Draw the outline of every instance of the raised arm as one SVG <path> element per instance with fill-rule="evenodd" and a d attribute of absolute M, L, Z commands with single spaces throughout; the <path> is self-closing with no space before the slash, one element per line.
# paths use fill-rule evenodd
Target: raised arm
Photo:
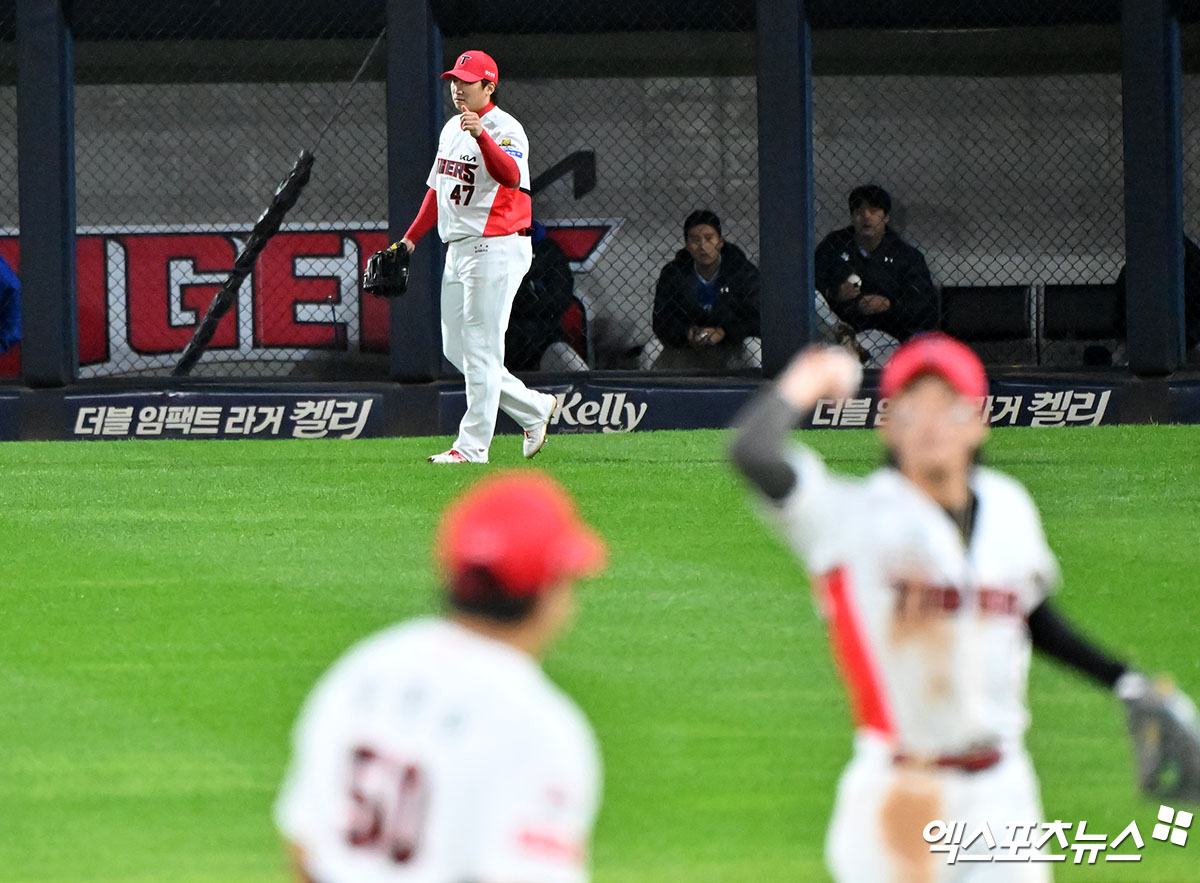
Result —
<path fill-rule="evenodd" d="M 854 394 L 861 382 L 862 371 L 860 362 L 845 349 L 821 346 L 807 348 L 795 357 L 775 382 L 760 389 L 735 420 L 735 433 L 729 449 L 730 458 L 745 477 L 770 499 L 780 502 L 795 489 L 797 476 L 786 454 L 785 441 L 800 417 L 811 411 L 821 398 L 844 398 Z"/>

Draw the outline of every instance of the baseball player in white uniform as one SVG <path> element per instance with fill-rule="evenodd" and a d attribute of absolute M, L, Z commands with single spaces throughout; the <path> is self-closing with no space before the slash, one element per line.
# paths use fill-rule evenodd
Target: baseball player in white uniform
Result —
<path fill-rule="evenodd" d="M 554 396 L 529 389 L 504 367 L 504 338 L 517 289 L 531 266 L 532 250 L 529 234 L 532 225 L 528 141 L 521 123 L 490 101 L 499 78 L 496 62 L 483 51 L 473 50 L 460 54 L 454 67 L 441 75 L 451 83 L 451 97 L 460 114 L 447 121 L 440 135 L 436 159 L 427 179 L 428 189 L 420 210 L 400 243 L 411 253 L 417 241 L 436 224 L 440 239 L 448 245 L 442 282 L 441 317 L 444 356 L 465 376 L 467 408 L 452 448 L 428 459 L 440 464 L 487 463 L 499 406 L 524 429 L 523 454 L 529 459 L 541 451 L 556 403 Z"/>
<path fill-rule="evenodd" d="M 854 756 L 841 778 L 826 846 L 828 866 L 837 881 L 1046 881 L 1049 865 L 1039 862 L 949 862 L 925 840 L 925 826 L 935 820 L 966 822 L 972 836 L 985 821 L 997 838 L 1033 839 L 1042 816 L 1036 777 L 1022 741 L 1027 724 L 1026 681 L 1033 646 L 1107 686 L 1125 700 L 1132 723 L 1136 714 L 1156 715 L 1182 730 L 1195 729 L 1195 708 L 1180 692 L 1153 690 L 1145 677 L 1101 652 L 1066 624 L 1049 598 L 1060 577 L 1032 499 L 1018 481 L 976 464 L 987 431 L 978 407 L 988 388 L 983 366 L 969 348 L 943 334 L 918 335 L 900 347 L 882 370 L 880 395 L 892 403 L 880 432 L 890 463 L 861 480 L 831 474 L 814 452 L 788 441 L 789 430 L 821 400 L 852 396 L 862 378 L 859 362 L 844 349 L 818 348 L 805 351 L 744 410 L 730 453 L 737 465 L 764 496 L 773 522 L 807 566 L 855 718 Z M 988 849 L 979 839 L 971 850 Z"/>
<path fill-rule="evenodd" d="M 292 761 L 274 811 L 278 827 L 292 847 L 298 878 L 313 883 L 583 883 L 589 879 L 589 840 L 600 797 L 600 763 L 594 734 L 582 713 L 545 675 L 536 660 L 564 629 L 574 610 L 573 581 L 603 567 L 604 544 L 579 518 L 567 493 L 544 474 L 527 472 L 490 475 L 448 507 L 436 543 L 451 610 L 449 617 L 417 619 L 382 631 L 354 646 L 323 675 L 304 705 L 294 731 Z"/>

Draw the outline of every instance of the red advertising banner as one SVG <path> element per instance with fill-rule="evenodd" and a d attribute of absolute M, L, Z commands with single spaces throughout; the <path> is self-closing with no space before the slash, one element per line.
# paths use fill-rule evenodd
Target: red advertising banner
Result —
<path fill-rule="evenodd" d="M 233 264 L 247 232 L 215 227 L 158 230 L 84 229 L 76 239 L 80 376 L 89 377 L 145 371 L 160 372 L 172 367 Z M 361 292 L 361 274 L 370 255 L 388 245 L 387 231 L 372 227 L 335 229 L 287 225 L 269 242 L 240 291 L 237 303 L 220 323 L 205 358 L 210 361 L 260 361 L 291 362 L 309 353 L 333 350 L 364 353 L 386 353 L 388 345 L 388 301 Z M 620 220 L 548 221 L 548 234 L 563 246 L 577 273 L 589 270 Z M 19 274 L 19 241 L 15 235 L 0 236 L 0 253 Z"/>

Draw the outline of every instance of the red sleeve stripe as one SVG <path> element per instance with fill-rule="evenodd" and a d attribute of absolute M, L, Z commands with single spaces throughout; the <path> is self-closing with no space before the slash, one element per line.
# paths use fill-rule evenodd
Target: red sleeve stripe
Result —
<path fill-rule="evenodd" d="M 517 188 L 520 183 L 520 169 L 514 158 L 505 153 L 485 130 L 480 135 L 477 140 L 486 170 L 503 188 Z"/>
<path fill-rule="evenodd" d="M 850 591 L 848 575 L 845 568 L 836 568 L 822 577 L 829 621 L 830 639 L 835 660 L 850 695 L 856 726 L 871 729 L 889 737 L 895 732 L 892 716 L 878 671 L 867 644 L 860 616 Z"/>
<path fill-rule="evenodd" d="M 549 859 L 579 864 L 584 862 L 585 850 L 579 843 L 569 841 L 552 831 L 527 829 L 519 833 L 519 842 L 523 850 Z"/>
<path fill-rule="evenodd" d="M 435 189 L 428 188 L 421 206 L 416 217 L 403 237 L 408 239 L 414 243 L 418 242 L 437 222 L 437 198 Z"/>

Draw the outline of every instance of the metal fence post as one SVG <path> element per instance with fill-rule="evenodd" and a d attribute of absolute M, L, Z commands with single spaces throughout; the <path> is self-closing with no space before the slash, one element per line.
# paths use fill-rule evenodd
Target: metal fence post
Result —
<path fill-rule="evenodd" d="M 791 355 L 812 338 L 814 289 L 813 258 L 814 247 L 811 34 L 804 0 L 757 0 L 757 86 L 760 211 L 760 304 L 763 332 L 763 372 L 769 377 L 783 369 Z"/>
<path fill-rule="evenodd" d="M 440 73 L 442 46 L 440 31 L 426 2 L 387 1 L 387 64 L 386 68 L 387 124 L 388 214 L 390 241 L 401 239 L 424 196 L 426 174 L 434 159 L 438 137 L 443 120 Z M 441 375 L 440 305 L 439 300 L 442 252 L 436 233 L 431 233 L 418 247 L 411 259 L 409 293 L 391 304 L 389 331 L 391 378 L 402 382 L 432 381 Z"/>
<path fill-rule="evenodd" d="M 22 285 L 23 327 L 22 371 L 25 382 L 32 386 L 63 386 L 75 380 L 78 373 L 78 342 L 75 259 L 75 176 L 72 36 L 62 0 L 17 0 L 17 70 L 18 180 L 20 207 L 20 274 Z"/>
<path fill-rule="evenodd" d="M 1184 361 L 1181 76 L 1179 21 L 1172 0 L 1122 0 L 1122 73 L 1126 238 L 1126 276 L 1128 344 L 1130 371 L 1140 376 L 1166 375 L 1178 369 Z"/>

